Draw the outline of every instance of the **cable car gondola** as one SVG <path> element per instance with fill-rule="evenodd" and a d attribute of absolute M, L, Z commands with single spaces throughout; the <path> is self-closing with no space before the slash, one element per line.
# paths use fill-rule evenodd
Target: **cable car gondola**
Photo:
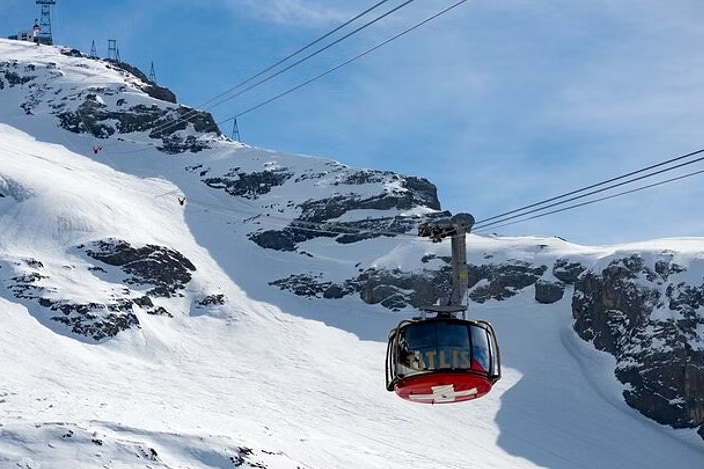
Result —
<path fill-rule="evenodd" d="M 386 388 L 406 400 L 422 403 L 450 403 L 475 399 L 486 395 L 501 377 L 499 352 L 495 331 L 489 322 L 481 320 L 467 320 L 444 314 L 431 318 L 419 318 L 403 321 L 389 333 L 386 363 Z"/>
<path fill-rule="evenodd" d="M 453 289 L 449 304 L 422 307 L 422 317 L 402 321 L 389 332 L 386 359 L 386 389 L 409 401 L 423 403 L 451 403 L 472 400 L 486 395 L 501 377 L 500 355 L 495 330 L 489 322 L 482 320 L 469 320 L 465 318 L 466 305 L 461 303 L 467 291 L 466 236 L 475 222 L 470 214 L 458 214 L 450 220 L 420 225 L 418 235 L 430 237 L 436 243 L 447 237 L 452 237 Z M 434 317 L 427 317 L 428 313 L 435 313 Z"/>

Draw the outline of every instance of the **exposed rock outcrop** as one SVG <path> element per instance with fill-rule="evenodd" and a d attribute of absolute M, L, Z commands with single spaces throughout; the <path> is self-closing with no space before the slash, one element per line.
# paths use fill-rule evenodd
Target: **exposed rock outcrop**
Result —
<path fill-rule="evenodd" d="M 368 269 L 357 277 L 340 284 L 324 281 L 322 274 L 316 275 L 293 275 L 270 283 L 300 296 L 324 298 L 339 298 L 356 293 L 366 304 L 379 304 L 391 310 L 400 310 L 410 306 L 417 308 L 433 304 L 441 297 L 448 297 L 451 291 L 451 286 L 449 280 L 450 267 L 436 271 L 410 272 L 392 271 L 381 269 Z"/>
<path fill-rule="evenodd" d="M 366 270 L 353 279 L 348 280 L 341 284 L 325 281 L 322 274 L 316 276 L 306 275 L 293 275 L 270 283 L 300 296 L 327 298 L 338 298 L 357 293 L 366 304 L 380 304 L 388 309 L 399 310 L 409 307 L 417 308 L 446 301 L 451 293 L 451 258 L 438 258 L 447 265 L 435 270 L 425 269 L 415 272 L 371 268 Z M 515 295 L 524 289 L 537 283 L 547 269 L 545 265 L 536 266 L 520 261 L 514 261 L 510 263 L 496 265 L 486 264 L 480 266 L 468 265 L 469 277 L 470 299 L 478 304 L 492 299 L 501 301 Z M 559 301 L 565 289 L 558 284 L 543 281 L 539 295 L 548 302 Z"/>
<path fill-rule="evenodd" d="M 103 265 L 88 267 L 93 275 L 104 278 L 108 281 L 121 273 L 125 275 L 121 285 L 113 288 L 109 300 L 80 300 L 64 297 L 62 291 L 56 288 L 50 271 L 41 260 L 30 258 L 9 264 L 15 274 L 5 280 L 5 286 L 17 299 L 43 307 L 49 312 L 48 319 L 65 325 L 72 333 L 98 341 L 115 336 L 122 331 L 141 326 L 135 311 L 136 307 L 151 315 L 174 316 L 167 309 L 158 304 L 158 299 L 179 296 L 191 279 L 191 273 L 196 270 L 192 263 L 177 251 L 162 246 L 148 245 L 136 248 L 123 240 L 107 239 L 76 248 Z M 222 302 L 225 298 L 219 296 L 203 298 L 201 306 Z M 74 270 L 76 266 L 62 266 L 66 270 Z"/>
<path fill-rule="evenodd" d="M 485 264 L 478 266 L 468 264 L 468 280 L 470 291 L 469 296 L 472 301 L 482 303 L 491 299 L 502 300 L 513 296 L 523 289 L 536 283 L 548 268 L 544 265 L 536 266 L 524 261 L 515 260 L 502 264 Z"/>
<path fill-rule="evenodd" d="M 573 262 L 567 259 L 560 258 L 556 260 L 552 269 L 552 274 L 558 279 L 566 284 L 573 285 L 579 277 L 586 269 L 586 268 L 578 262 Z"/>
<path fill-rule="evenodd" d="M 140 79 L 143 84 L 141 88 L 146 94 L 156 99 L 176 104 L 177 100 L 176 95 L 168 88 L 159 86 L 150 80 L 146 74 L 136 67 L 128 63 L 111 61 L 105 60 L 108 62 L 115 68 L 123 71 L 135 76 Z"/>
<path fill-rule="evenodd" d="M 153 285 L 147 294 L 154 297 L 170 297 L 179 295 L 179 290 L 184 289 L 186 284 L 191 281 L 191 272 L 196 270 L 195 266 L 182 254 L 172 249 L 163 246 L 149 245 L 137 248 L 122 240 L 111 239 L 103 241 L 97 241 L 86 247 L 80 246 L 79 249 L 85 249 L 86 254 L 92 258 L 113 266 L 120 267 L 123 272 L 130 275 L 122 281 L 130 285 Z"/>
<path fill-rule="evenodd" d="M 78 105 L 75 111 L 69 110 L 57 112 L 61 127 L 75 133 L 87 132 L 97 138 L 103 139 L 116 135 L 122 135 L 137 132 L 148 132 L 149 138 L 161 140 L 162 144 L 156 148 L 170 154 L 175 154 L 190 151 L 196 153 L 209 147 L 208 142 L 200 140 L 194 135 L 182 135 L 191 125 L 196 133 L 220 135 L 220 131 L 210 114 L 194 110 L 184 106 L 166 108 L 154 105 L 148 106 L 140 104 L 117 110 L 106 106 L 97 96 L 111 92 L 105 89 L 92 89 L 90 93 L 86 94 L 82 103 Z"/>
<path fill-rule="evenodd" d="M 697 285 L 687 285 L 679 274 L 686 271 L 685 267 L 673 263 L 671 254 L 663 253 L 656 259 L 644 259 L 639 253 L 614 259 L 605 267 L 586 271 L 576 282 L 572 305 L 575 332 L 599 349 L 611 353 L 618 361 L 616 377 L 629 387 L 624 391 L 624 397 L 630 405 L 654 420 L 678 428 L 694 428 L 704 424 L 704 318 L 701 312 L 704 305 L 704 282 Z"/>
<path fill-rule="evenodd" d="M 26 64 L 15 61 L 0 62 L 0 91 L 20 86 L 26 89 L 24 100 L 20 105 L 25 114 L 32 115 L 47 108 L 58 119 L 60 127 L 75 133 L 88 133 L 98 139 L 127 135 L 136 132 L 144 132 L 152 139 L 159 141 L 158 149 L 169 154 L 203 151 L 222 133 L 209 113 L 176 104 L 176 97 L 171 91 L 152 82 L 138 68 L 123 62 L 114 62 L 86 57 L 78 51 L 66 49 L 61 53 L 95 63 L 119 74 L 124 81 L 103 86 L 88 85 L 84 87 L 69 86 L 63 87 L 58 82 L 65 74 L 54 62 L 42 64 Z M 141 91 L 145 95 L 136 97 L 129 95 L 136 90 Z M 73 66 L 83 68 L 90 68 L 84 62 Z"/>
<path fill-rule="evenodd" d="M 560 282 L 551 282 L 542 280 L 538 280 L 535 284 L 535 298 L 538 303 L 547 304 L 555 303 L 563 298 L 565 291 L 565 285 Z"/>
<path fill-rule="evenodd" d="M 34 302 L 49 311 L 49 320 L 64 324 L 74 334 L 91 338 L 97 341 L 114 336 L 121 331 L 135 327 L 139 327 L 139 322 L 133 311 L 134 301 L 126 295 L 122 297 L 115 297 L 111 302 L 81 301 L 57 298 L 60 294 L 52 285 L 51 277 L 46 273 L 42 262 L 35 259 L 25 259 L 22 261 L 13 263 L 12 267 L 17 274 L 10 278 L 5 280 L 5 285 L 15 298 L 28 302 Z"/>
<path fill-rule="evenodd" d="M 270 168 L 264 171 L 245 171 L 237 167 L 220 176 L 210 176 L 202 180 L 211 187 L 223 190 L 231 195 L 254 200 L 270 192 L 275 188 L 310 180 L 330 178 L 331 173 L 336 174 L 333 186 L 358 186 L 364 184 L 382 184 L 390 181 L 395 183 L 396 190 L 382 190 L 376 195 L 362 196 L 353 191 L 316 199 L 309 199 L 299 203 L 289 202 L 289 207 L 298 210 L 299 215 L 282 229 L 272 230 L 259 230 L 251 233 L 248 238 L 263 248 L 284 251 L 294 251 L 300 243 L 319 237 L 329 237 L 341 244 L 348 244 L 385 235 L 391 237 L 414 230 L 419 224 L 438 217 L 448 217 L 448 212 L 432 212 L 423 216 L 384 216 L 383 211 L 394 210 L 403 211 L 419 207 L 440 210 L 436 187 L 425 179 L 403 176 L 388 172 L 366 170 L 354 171 L 338 165 L 330 171 L 313 174 L 309 173 L 297 174 L 285 167 Z M 382 216 L 351 221 L 338 221 L 339 217 L 356 210 L 378 211 Z"/>
<path fill-rule="evenodd" d="M 244 172 L 241 168 L 236 167 L 226 173 L 221 177 L 212 177 L 203 179 L 203 182 L 209 186 L 216 189 L 221 189 L 233 196 L 249 199 L 255 199 L 262 195 L 269 193 L 273 187 L 280 186 L 293 176 L 294 174 L 285 168 L 277 168 L 266 171 L 250 172 L 251 173 Z"/>

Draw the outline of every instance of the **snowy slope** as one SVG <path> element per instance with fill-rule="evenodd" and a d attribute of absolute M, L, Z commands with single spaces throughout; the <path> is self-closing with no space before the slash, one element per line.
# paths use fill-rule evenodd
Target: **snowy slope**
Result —
<path fill-rule="evenodd" d="M 252 467 L 285 468 L 620 468 L 702 468 L 704 447 L 692 430 L 675 431 L 646 419 L 623 402 L 620 385 L 613 376 L 613 359 L 580 340 L 571 328 L 569 296 L 551 306 L 539 305 L 525 291 L 505 301 L 471 305 L 472 315 L 493 321 L 501 342 L 505 376 L 489 396 L 464 405 L 424 406 L 405 403 L 383 389 L 385 338 L 388 328 L 412 312 L 392 313 L 349 297 L 333 301 L 310 301 L 270 287 L 268 281 L 291 272 L 324 272 L 328 278 L 347 278 L 358 264 L 416 269 L 423 254 L 448 255 L 448 246 L 414 240 L 410 235 L 339 245 L 319 237 L 304 242 L 293 252 L 264 251 L 247 237 L 261 227 L 277 227 L 298 214 L 294 208 L 300 202 L 342 189 L 334 183 L 348 169 L 336 162 L 253 149 L 215 139 L 210 150 L 173 157 L 157 151 L 144 134 L 108 140 L 102 153 L 91 152 L 96 137 L 61 130 L 39 105 L 31 116 L 18 110 L 21 93 L 14 87 L 11 94 L 0 93 L 0 216 L 0 363 L 0 467 L 55 468 L 133 467 L 204 468 Z M 135 307 L 140 327 L 127 329 L 111 339 L 89 341 L 48 318 L 46 309 L 34 300 L 19 298 L 7 287 L 21 270 L 43 273 L 45 294 L 78 301 L 111 301 L 125 286 L 116 272 L 96 273 L 97 262 L 77 251 L 76 246 L 108 238 L 125 240 L 136 245 L 159 244 L 179 251 L 195 265 L 192 277 L 180 294 L 156 300 L 174 316 L 153 315 Z M 684 263 L 701 255 L 704 243 L 701 239 L 658 241 L 648 246 L 580 247 L 555 239 L 469 237 L 470 263 L 486 257 L 539 261 L 567 255 L 595 262 L 619 250 L 676 250 Z M 278 186 L 262 198 L 234 197 L 203 182 L 199 171 L 222 175 L 235 165 L 252 171 L 277 165 L 298 175 L 330 170 L 313 185 Z M 391 175 L 375 185 L 355 186 L 361 198 L 395 189 Z M 40 51 L 67 71 L 72 60 L 42 47 Z M 197 308 L 200 299 L 223 294 L 224 303 Z M 0 40 L 0 55 L 18 54 L 15 44 Z M 42 62 L 32 48 L 22 51 L 30 61 Z M 188 199 L 184 208 L 175 199 L 182 194 Z M 66 81 L 81 79 L 67 73 Z"/>

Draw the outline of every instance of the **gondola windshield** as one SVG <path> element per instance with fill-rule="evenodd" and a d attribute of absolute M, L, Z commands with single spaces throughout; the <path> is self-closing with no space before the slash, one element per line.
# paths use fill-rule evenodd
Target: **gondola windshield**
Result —
<path fill-rule="evenodd" d="M 473 327 L 468 324 L 460 322 L 451 322 L 427 321 L 408 325 L 399 331 L 399 370 L 397 374 L 404 377 L 435 370 L 468 370 L 473 368 L 484 372 L 489 369 L 488 356 L 488 346 L 485 336 L 479 328 L 477 333 L 472 332 Z"/>

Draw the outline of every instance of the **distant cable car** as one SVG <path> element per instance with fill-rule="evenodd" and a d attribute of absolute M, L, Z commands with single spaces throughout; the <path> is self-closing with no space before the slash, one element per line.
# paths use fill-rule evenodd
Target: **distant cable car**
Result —
<path fill-rule="evenodd" d="M 402 399 L 422 403 L 448 403 L 472 400 L 486 395 L 501 377 L 500 356 L 495 332 L 490 323 L 482 320 L 466 320 L 447 315 L 440 315 L 429 319 L 420 318 L 403 321 L 389 333 L 386 362 L 386 387 L 388 391 L 395 391 Z"/>
<path fill-rule="evenodd" d="M 501 368 L 499 348 L 494 328 L 489 322 L 482 320 L 469 320 L 465 318 L 467 306 L 462 303 L 467 292 L 468 278 L 466 259 L 466 236 L 474 223 L 474 218 L 468 214 L 458 214 L 450 219 L 424 224 L 419 227 L 419 235 L 430 238 L 435 242 L 440 242 L 447 237 L 452 237 L 452 295 L 447 304 L 422 307 L 422 317 L 402 321 L 389 332 L 386 357 L 386 389 L 409 401 L 424 403 L 451 403 L 472 400 L 486 395 L 501 377 Z M 427 313 L 435 313 L 434 317 L 427 317 Z"/>

